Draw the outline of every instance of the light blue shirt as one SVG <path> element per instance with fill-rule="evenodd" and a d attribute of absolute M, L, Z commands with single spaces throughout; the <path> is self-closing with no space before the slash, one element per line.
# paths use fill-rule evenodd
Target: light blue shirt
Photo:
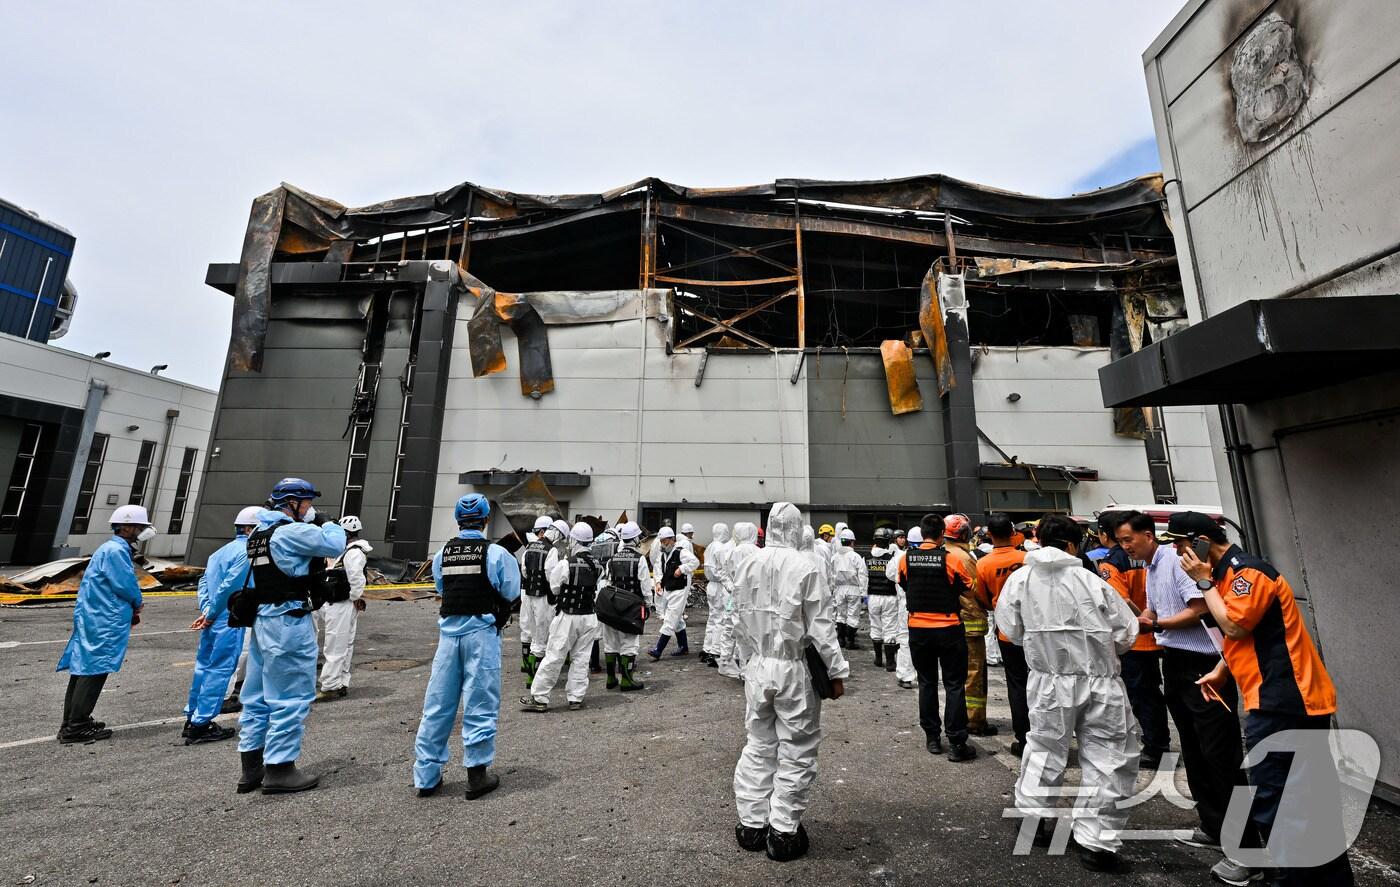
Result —
<path fill-rule="evenodd" d="M 513 556 L 499 545 L 489 544 L 486 553 L 487 579 L 505 601 L 515 601 L 520 595 L 521 576 L 519 564 Z M 439 616 L 440 633 L 447 636 L 461 636 L 471 631 L 495 627 L 495 618 L 491 615 L 475 616 Z M 439 596 L 443 593 L 442 574 L 442 562 L 443 550 L 439 549 L 432 558 L 432 572 L 436 592 Z M 458 532 L 458 539 L 486 539 L 480 530 L 465 529 Z"/>
<path fill-rule="evenodd" d="M 264 509 L 258 515 L 259 531 L 281 524 L 287 524 L 272 536 L 269 548 L 274 564 L 288 577 L 300 577 L 308 574 L 312 557 L 334 558 L 343 553 L 347 538 L 344 530 L 337 523 L 329 522 L 322 527 L 294 521 L 282 512 Z M 234 549 L 226 567 L 226 573 L 204 609 L 204 616 L 212 621 L 226 612 L 229 596 L 252 583 L 245 544 Z M 294 600 L 276 604 L 264 604 L 259 607 L 258 616 L 274 616 L 305 607 L 303 602 Z"/>
<path fill-rule="evenodd" d="M 201 612 L 206 612 L 212 595 L 219 589 L 228 573 L 231 564 L 237 552 L 242 549 L 246 553 L 247 536 L 239 535 L 209 555 L 204 572 L 200 577 L 198 585 L 198 601 Z"/>
<path fill-rule="evenodd" d="M 1179 555 L 1169 545 L 1159 545 L 1151 561 L 1147 566 L 1147 593 L 1149 606 L 1156 614 L 1160 621 L 1188 609 L 1188 601 L 1203 598 L 1204 594 L 1181 567 Z M 1156 633 L 1156 641 L 1164 647 L 1211 655 L 1219 655 L 1203 624 L 1198 623 L 1186 628 L 1164 630 Z"/>

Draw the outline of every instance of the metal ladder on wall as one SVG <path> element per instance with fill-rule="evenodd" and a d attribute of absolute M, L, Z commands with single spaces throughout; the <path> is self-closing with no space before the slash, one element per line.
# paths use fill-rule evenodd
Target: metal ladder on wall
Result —
<path fill-rule="evenodd" d="M 1163 415 L 1158 407 L 1143 407 L 1145 443 L 1149 475 L 1155 504 L 1179 504 Z"/>

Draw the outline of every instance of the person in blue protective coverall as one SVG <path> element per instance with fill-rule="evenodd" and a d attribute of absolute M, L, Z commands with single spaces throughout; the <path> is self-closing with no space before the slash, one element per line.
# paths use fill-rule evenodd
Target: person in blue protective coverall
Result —
<path fill-rule="evenodd" d="M 221 741 L 236 735 L 236 729 L 218 726 L 213 720 L 222 710 L 228 684 L 236 668 L 243 646 L 245 629 L 230 627 L 226 611 L 216 621 L 201 632 L 192 681 L 185 711 L 186 721 L 182 735 L 186 745 Z M 258 506 L 241 509 L 235 519 L 235 538 L 210 555 L 198 586 L 198 600 L 202 613 L 211 595 L 222 583 L 230 563 L 239 551 L 246 552 L 247 537 L 257 525 Z"/>
<path fill-rule="evenodd" d="M 240 736 L 239 747 L 242 770 L 237 792 L 246 793 L 261 787 L 264 794 L 292 793 L 316 787 L 319 778 L 297 770 L 305 722 L 316 693 L 317 641 L 311 616 L 310 590 L 324 558 L 340 556 L 346 545 L 346 533 L 338 524 L 318 518 L 312 501 L 321 494 L 307 481 L 288 477 L 275 486 L 244 551 L 235 551 L 223 580 L 192 627 L 201 631 L 227 612 L 231 596 L 245 589 L 258 604 L 250 635 L 247 673 L 241 695 Z"/>
<path fill-rule="evenodd" d="M 494 759 L 501 690 L 501 633 L 513 602 L 520 596 L 521 576 L 518 561 L 502 547 L 487 542 L 483 533 L 489 514 L 489 501 L 478 493 L 461 497 L 454 509 L 460 533 L 433 556 L 432 567 L 435 587 L 442 600 L 438 643 L 424 699 L 424 707 L 415 742 L 414 783 L 420 797 L 432 796 L 442 786 L 442 772 L 449 759 L 449 739 L 460 703 L 462 710 L 463 763 L 468 772 L 467 799 L 476 799 L 498 787 L 500 778 L 486 770 Z"/>
<path fill-rule="evenodd" d="M 70 677 L 65 697 L 62 724 L 57 737 L 64 744 L 90 742 L 109 738 L 113 732 L 91 716 L 108 675 L 120 670 L 127 648 L 132 625 L 138 622 L 143 603 L 132 557 L 133 546 L 156 535 L 145 508 L 128 504 L 116 509 L 109 522 L 115 537 L 101 545 L 91 558 L 82 576 L 73 617 L 73 632 L 56 669 L 70 671 Z"/>

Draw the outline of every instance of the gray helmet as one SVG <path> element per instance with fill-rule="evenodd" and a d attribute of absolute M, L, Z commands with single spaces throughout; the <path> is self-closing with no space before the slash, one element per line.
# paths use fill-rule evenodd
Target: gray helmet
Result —
<path fill-rule="evenodd" d="M 873 540 L 876 544 L 885 544 L 893 542 L 894 534 L 890 527 L 879 527 L 874 531 Z"/>

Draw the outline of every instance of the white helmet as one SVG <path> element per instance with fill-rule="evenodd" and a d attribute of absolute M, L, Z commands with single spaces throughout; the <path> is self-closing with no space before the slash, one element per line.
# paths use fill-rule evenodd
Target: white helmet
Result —
<path fill-rule="evenodd" d="M 136 505 L 125 505 L 119 507 L 113 512 L 108 524 L 114 526 L 121 525 L 140 525 L 147 526 L 151 525 L 147 511 L 144 507 Z"/>
<path fill-rule="evenodd" d="M 843 527 L 839 532 L 839 537 L 842 542 L 850 541 L 854 542 L 856 537 L 853 531 L 847 527 Z"/>
<path fill-rule="evenodd" d="M 552 526 L 558 532 L 560 540 L 570 537 L 571 529 L 568 523 L 561 519 L 553 521 Z"/>
<path fill-rule="evenodd" d="M 363 527 L 362 523 L 359 517 L 354 515 L 346 515 L 338 521 L 339 525 L 348 533 L 358 533 L 362 531 Z"/>
<path fill-rule="evenodd" d="M 553 526 L 553 521 L 547 516 L 542 515 L 538 517 L 534 523 L 533 529 L 537 531 L 543 529 Z"/>
<path fill-rule="evenodd" d="M 687 535 L 693 535 L 695 531 L 693 525 L 689 523 L 684 523 L 681 528 L 680 533 Z"/>
<path fill-rule="evenodd" d="M 594 541 L 594 532 L 592 528 L 588 523 L 580 521 L 573 526 L 570 531 L 570 535 L 572 539 L 578 542 L 586 544 Z"/>
<path fill-rule="evenodd" d="M 676 535 L 674 530 L 668 526 L 663 526 L 659 531 L 657 535 L 658 540 L 671 539 L 675 538 Z"/>
<path fill-rule="evenodd" d="M 910 528 L 906 536 L 907 542 L 913 545 L 918 545 L 924 542 L 920 526 L 915 526 Z"/>
<path fill-rule="evenodd" d="M 235 527 L 255 526 L 259 523 L 258 516 L 262 509 L 258 506 L 250 506 L 242 509 L 236 517 L 234 523 Z"/>
<path fill-rule="evenodd" d="M 620 536 L 625 541 L 630 541 L 639 538 L 642 534 L 642 530 L 638 523 L 633 521 L 629 521 L 620 528 Z"/>

